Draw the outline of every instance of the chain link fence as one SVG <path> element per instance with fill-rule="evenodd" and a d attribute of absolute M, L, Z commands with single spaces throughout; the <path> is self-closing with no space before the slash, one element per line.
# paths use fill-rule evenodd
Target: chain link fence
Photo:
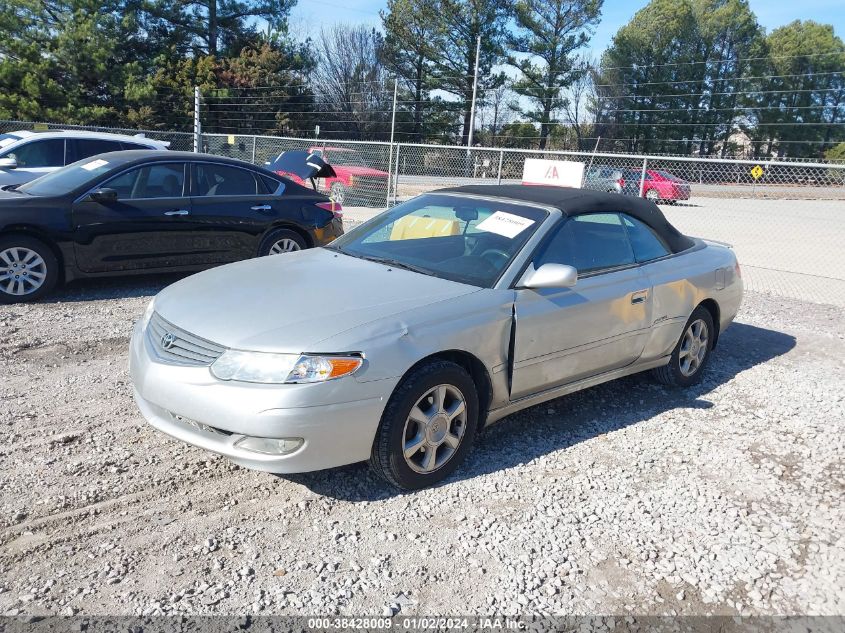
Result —
<path fill-rule="evenodd" d="M 328 140 L 245 135 L 203 134 L 200 141 L 203 151 L 265 165 L 289 150 L 320 151 L 338 174 L 318 184 L 322 190 L 345 206 L 350 221 L 365 220 L 388 206 L 438 188 L 474 183 L 520 183 L 526 157 L 584 162 L 585 175 L 582 187 L 654 199 L 674 225 L 686 234 L 732 244 L 738 255 L 748 289 L 823 303 L 845 305 L 845 164 L 799 162 L 704 159 L 686 157 L 539 151 L 492 148 Z M 124 129 L 0 121 L 0 133 L 28 128 L 89 130 L 145 136 L 170 142 L 173 150 L 192 150 L 194 142 L 193 133 Z"/>
<path fill-rule="evenodd" d="M 412 145 L 397 146 L 391 202 L 400 201 L 440 187 L 474 183 L 520 183 L 526 158 L 578 161 L 585 164 L 583 188 L 654 199 L 674 225 L 686 234 L 731 244 L 737 253 L 748 289 L 845 307 L 845 164 L 706 159 L 615 154 L 604 154 Z"/>

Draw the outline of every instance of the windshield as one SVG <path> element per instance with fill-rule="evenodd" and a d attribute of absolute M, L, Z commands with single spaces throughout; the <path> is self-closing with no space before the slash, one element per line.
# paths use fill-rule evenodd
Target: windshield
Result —
<path fill-rule="evenodd" d="M 344 166 L 358 166 L 365 167 L 368 165 L 358 151 L 351 150 L 326 150 L 326 159 L 329 164 Z"/>
<path fill-rule="evenodd" d="M 657 170 L 656 172 L 662 177 L 667 180 L 674 182 L 682 182 L 682 180 L 667 171 Z"/>
<path fill-rule="evenodd" d="M 454 281 L 487 288 L 492 287 L 537 228 L 548 215 L 546 211 L 532 206 L 450 194 L 425 194 L 399 205 L 339 238 L 330 247 L 351 256 L 377 261 Z"/>
<path fill-rule="evenodd" d="M 96 156 L 81 160 L 17 187 L 17 191 L 36 196 L 55 196 L 65 194 L 85 185 L 94 178 L 113 169 L 116 165 Z"/>
<path fill-rule="evenodd" d="M 0 149 L 8 146 L 20 140 L 21 137 L 11 134 L 0 134 Z"/>

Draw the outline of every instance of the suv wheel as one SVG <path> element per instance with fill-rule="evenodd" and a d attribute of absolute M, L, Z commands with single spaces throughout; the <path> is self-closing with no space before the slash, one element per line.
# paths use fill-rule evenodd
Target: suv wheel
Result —
<path fill-rule="evenodd" d="M 417 368 L 400 383 L 387 404 L 374 442 L 370 462 L 372 468 L 387 481 L 402 489 L 417 489 L 431 486 L 447 477 L 462 463 L 474 440 L 478 421 L 478 397 L 474 383 L 465 370 L 458 365 L 447 361 L 437 361 Z"/>

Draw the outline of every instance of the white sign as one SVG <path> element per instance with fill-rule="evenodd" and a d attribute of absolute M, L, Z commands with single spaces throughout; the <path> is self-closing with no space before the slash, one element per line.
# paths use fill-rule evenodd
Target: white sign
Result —
<path fill-rule="evenodd" d="M 478 224 L 476 228 L 481 231 L 491 232 L 511 239 L 533 224 L 534 220 L 501 211 L 497 211 Z"/>
<path fill-rule="evenodd" d="M 102 159 L 98 159 L 87 163 L 81 166 L 81 168 L 90 171 L 92 171 L 100 167 L 107 165 L 108 161 Z"/>
<path fill-rule="evenodd" d="M 525 159 L 522 181 L 522 184 L 537 185 L 550 185 L 564 187 L 580 188 L 583 180 L 584 162 L 555 160 L 533 159 Z"/>

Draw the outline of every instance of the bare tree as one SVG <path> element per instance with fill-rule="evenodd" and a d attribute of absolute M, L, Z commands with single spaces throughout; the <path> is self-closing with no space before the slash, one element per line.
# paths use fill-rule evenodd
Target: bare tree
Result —
<path fill-rule="evenodd" d="M 321 30 L 318 39 L 318 56 L 317 67 L 313 77 L 313 86 L 322 121 L 321 127 L 328 137 L 351 137 L 363 140 L 384 138 L 389 133 L 390 117 L 392 106 L 392 86 L 386 86 L 387 78 L 381 59 L 382 36 L 373 29 L 360 25 L 354 26 L 339 24 Z"/>
<path fill-rule="evenodd" d="M 564 121 L 570 126 L 575 135 L 578 150 L 585 149 L 583 141 L 589 129 L 593 129 L 592 118 L 590 114 L 590 106 L 594 96 L 594 72 L 595 62 L 585 57 L 579 57 L 573 66 L 572 76 L 573 80 L 567 88 L 562 99 L 562 112 Z"/>

